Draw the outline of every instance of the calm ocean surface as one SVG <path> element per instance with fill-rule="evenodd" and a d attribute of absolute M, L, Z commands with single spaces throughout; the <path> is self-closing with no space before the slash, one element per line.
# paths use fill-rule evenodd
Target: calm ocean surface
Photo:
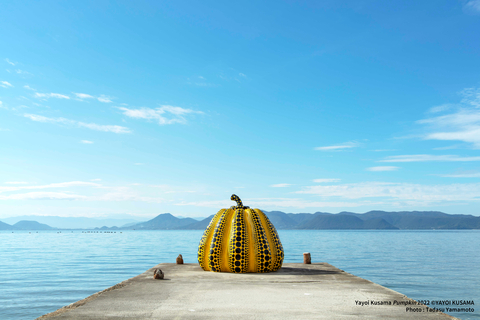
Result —
<path fill-rule="evenodd" d="M 81 231 L 21 232 L 0 231 L 0 319 L 32 319 L 79 300 L 138 274 L 162 262 L 173 262 L 180 252 L 186 263 L 195 263 L 197 247 L 203 231 L 183 231 L 127 231 L 112 233 L 85 233 Z M 279 234 L 285 250 L 285 262 L 303 262 L 303 252 L 311 252 L 313 262 L 327 262 L 345 271 L 385 286 L 417 300 L 474 300 L 475 313 L 450 313 L 456 317 L 463 319 L 480 319 L 480 231 L 463 230 L 459 231 L 370 231 L 306 230 L 302 231 L 280 230 Z"/>

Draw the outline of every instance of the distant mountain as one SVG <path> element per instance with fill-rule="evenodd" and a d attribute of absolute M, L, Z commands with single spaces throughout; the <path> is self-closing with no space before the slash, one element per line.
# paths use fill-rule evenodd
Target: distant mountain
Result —
<path fill-rule="evenodd" d="M 0 230 L 14 230 L 18 229 L 13 226 L 9 224 L 5 223 L 1 221 L 0 222 Z"/>
<path fill-rule="evenodd" d="M 16 229 L 21 230 L 52 230 L 55 229 L 45 224 L 42 224 L 36 221 L 33 221 L 23 220 L 18 222 L 13 225 Z"/>
<path fill-rule="evenodd" d="M 200 221 L 187 225 L 181 229 L 194 230 L 205 230 L 208 226 L 214 215 L 212 215 Z"/>
<path fill-rule="evenodd" d="M 178 218 L 174 216 L 169 213 L 160 214 L 160 215 L 148 221 L 140 223 L 130 226 L 122 228 L 123 229 L 148 230 L 161 230 L 182 229 L 186 226 L 198 222 L 197 220 L 190 218 Z"/>
<path fill-rule="evenodd" d="M 62 229 L 93 229 L 97 227 L 107 226 L 108 227 L 118 226 L 122 226 L 128 223 L 139 223 L 140 221 L 132 218 L 112 219 L 108 218 L 96 219 L 98 218 L 76 217 L 43 216 L 30 215 L 26 216 L 20 216 L 1 219 L 6 223 L 13 225 L 19 221 L 24 220 L 36 221 L 40 223 L 46 224 L 52 227 Z M 127 217 L 129 215 L 124 215 Z"/>
<path fill-rule="evenodd" d="M 276 228 L 280 230 L 285 229 L 480 229 L 480 217 L 460 214 L 456 215 L 447 214 L 442 212 L 430 211 L 387 212 L 383 211 L 371 211 L 361 214 L 349 212 L 341 212 L 337 214 L 318 212 L 313 214 L 303 213 L 296 214 L 277 211 L 264 211 Z M 104 225 L 94 228 L 98 230 L 171 230 L 179 229 L 186 230 L 205 230 L 210 222 L 214 215 L 200 221 L 190 218 L 179 218 L 165 212 L 148 221 L 134 224 L 129 223 L 120 227 Z M 50 230 L 54 228 L 36 221 L 20 221 L 13 225 L 8 224 L 0 221 L 0 230 Z"/>
<path fill-rule="evenodd" d="M 330 215 L 318 215 L 311 219 L 299 225 L 296 229 L 398 229 L 387 222 L 383 219 L 379 218 L 367 219 L 363 220 L 355 216 L 342 214 Z"/>
<path fill-rule="evenodd" d="M 286 213 L 279 211 L 272 211 L 270 212 L 266 211 L 262 211 L 267 215 L 269 219 L 272 223 L 277 229 L 295 229 L 301 225 L 305 224 L 309 221 L 311 221 L 314 217 L 318 216 L 333 215 L 329 213 L 317 212 L 313 214 L 307 213 L 300 213 L 296 214 L 290 213 Z"/>
<path fill-rule="evenodd" d="M 371 211 L 363 214 L 359 214 L 350 212 L 343 212 L 336 214 L 321 212 L 317 212 L 313 214 L 305 213 L 294 214 L 278 211 L 264 212 L 276 228 L 280 230 L 285 229 L 382 229 L 386 230 L 403 229 L 480 229 L 480 217 L 469 215 L 452 215 L 441 212 L 425 211 L 397 212 Z M 213 215 L 203 220 L 180 227 L 177 229 L 201 230 L 205 230 L 213 217 Z"/>
<path fill-rule="evenodd" d="M 104 226 L 100 228 L 97 227 L 93 229 L 95 230 L 119 230 L 121 229 L 115 226 L 111 227 Z"/>
<path fill-rule="evenodd" d="M 140 222 L 130 222 L 132 223 L 128 223 L 121 226 L 120 228 L 126 228 L 137 224 L 138 223 Z"/>
<path fill-rule="evenodd" d="M 296 220 L 295 217 L 290 217 L 289 214 L 279 211 L 274 211 L 270 212 L 264 212 L 268 217 L 272 224 L 278 229 L 289 229 L 293 227 L 295 227 L 299 224 Z"/>
<path fill-rule="evenodd" d="M 354 216 L 364 220 L 375 218 L 379 218 L 384 220 L 388 223 L 400 229 L 480 229 L 480 217 L 469 215 L 461 215 L 463 214 L 452 215 L 441 212 L 431 211 L 390 212 L 379 211 L 372 211 L 362 214 L 358 214 L 346 212 L 342 212 L 341 214 Z"/>
<path fill-rule="evenodd" d="M 207 218 L 205 217 L 191 217 L 192 220 L 193 219 L 197 221 L 201 221 Z M 191 218 L 189 217 L 181 216 L 176 216 L 176 217 L 181 219 L 185 218 Z"/>

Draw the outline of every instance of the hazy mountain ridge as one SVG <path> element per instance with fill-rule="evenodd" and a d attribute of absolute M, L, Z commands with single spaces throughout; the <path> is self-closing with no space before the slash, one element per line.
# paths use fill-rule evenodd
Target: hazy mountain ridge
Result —
<path fill-rule="evenodd" d="M 278 211 L 264 211 L 276 228 L 280 230 L 289 229 L 399 229 L 480 229 L 480 217 L 476 217 L 471 215 L 452 215 L 441 212 L 420 211 L 402 212 L 371 211 L 366 213 L 360 214 L 348 212 L 343 212 L 336 214 L 321 212 L 317 212 L 312 214 L 306 213 L 295 214 Z M 193 230 L 205 230 L 213 217 L 213 215 L 203 220 L 194 222 L 190 224 L 186 224 L 186 219 L 180 219 L 168 214 L 163 214 L 149 221 L 121 229 L 136 229 L 153 230 L 170 229 Z"/>
<path fill-rule="evenodd" d="M 19 221 L 13 225 L 8 224 L 1 221 L 0 222 L 0 230 L 53 230 L 57 228 L 52 228 L 52 227 L 45 224 L 40 223 L 36 221 L 24 220 L 20 220 L 22 221 Z"/>
<path fill-rule="evenodd" d="M 480 217 L 460 214 L 455 215 L 434 211 L 411 211 L 399 212 L 371 211 L 361 214 L 349 212 L 342 212 L 335 214 L 321 212 L 296 214 L 277 211 L 264 211 L 276 228 L 280 230 L 295 229 L 324 229 L 328 230 L 357 229 L 371 230 L 376 229 L 427 229 L 480 229 Z M 121 227 L 98 227 L 94 229 L 109 230 L 205 230 L 213 217 L 213 215 L 200 221 L 190 218 L 179 218 L 165 212 L 150 220 L 134 224 L 130 223 Z M 41 224 L 35 221 L 21 221 L 11 225 L 0 221 L 0 230 L 42 230 L 55 229 L 45 224 Z"/>
<path fill-rule="evenodd" d="M 5 223 L 1 221 L 0 222 L 0 230 L 18 230 L 15 227 L 9 224 Z"/>
<path fill-rule="evenodd" d="M 197 223 L 198 221 L 194 219 L 190 218 L 178 218 L 174 216 L 169 213 L 163 213 L 165 214 L 160 214 L 156 217 L 150 220 L 143 222 L 130 226 L 122 228 L 123 229 L 148 230 L 163 230 L 182 229 L 186 226 Z"/>
<path fill-rule="evenodd" d="M 17 230 L 52 230 L 57 229 L 45 224 L 43 224 L 36 221 L 23 220 L 18 222 L 13 225 Z"/>
<path fill-rule="evenodd" d="M 77 217 L 44 216 L 28 215 L 23 216 L 19 216 L 2 219 L 1 218 L 2 222 L 12 225 L 22 220 L 36 221 L 40 223 L 48 225 L 54 228 L 65 229 L 93 229 L 97 227 L 108 226 L 106 227 L 120 226 L 120 227 L 130 223 L 136 224 L 142 221 L 131 218 L 99 218 Z"/>

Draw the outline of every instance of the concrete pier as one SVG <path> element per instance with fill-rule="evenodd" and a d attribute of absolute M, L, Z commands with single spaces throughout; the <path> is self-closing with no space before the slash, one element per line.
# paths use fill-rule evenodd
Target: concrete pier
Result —
<path fill-rule="evenodd" d="M 43 316 L 37 319 L 206 319 L 456 319 L 446 314 L 429 309 L 399 293 L 369 281 L 345 272 L 326 263 L 298 264 L 287 263 L 277 272 L 257 274 L 240 274 L 205 272 L 196 264 L 177 264 L 163 263 L 137 276 L 56 311 Z M 165 275 L 163 280 L 152 279 L 154 268 L 161 268 Z"/>

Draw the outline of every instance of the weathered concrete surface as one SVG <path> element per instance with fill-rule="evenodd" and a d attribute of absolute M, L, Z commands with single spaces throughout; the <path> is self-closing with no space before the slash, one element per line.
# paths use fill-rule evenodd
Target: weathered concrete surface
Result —
<path fill-rule="evenodd" d="M 142 274 L 73 304 L 38 318 L 69 319 L 116 319 L 120 318 L 143 319 L 337 319 L 456 319 L 445 314 L 436 312 L 428 312 L 425 306 L 406 305 L 372 305 L 372 301 L 414 301 L 399 293 L 345 272 L 326 263 L 307 264 L 285 264 L 278 272 L 258 274 L 238 274 L 205 272 L 196 264 L 160 264 Z M 153 268 L 161 268 L 165 274 L 165 280 L 153 280 Z M 421 312 L 406 312 L 407 307 L 425 310 Z M 369 301 L 369 305 L 360 306 L 356 301 Z"/>

